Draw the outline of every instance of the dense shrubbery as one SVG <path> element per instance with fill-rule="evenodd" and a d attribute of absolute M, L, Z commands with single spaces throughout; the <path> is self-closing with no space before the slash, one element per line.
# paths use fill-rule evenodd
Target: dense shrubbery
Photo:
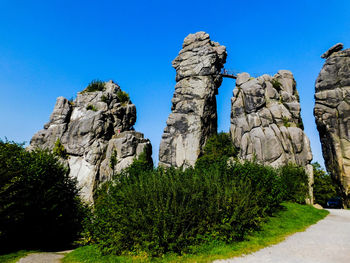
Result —
<path fill-rule="evenodd" d="M 341 196 L 339 187 L 332 181 L 331 176 L 322 169 L 319 163 L 315 162 L 317 163 L 313 163 L 314 177 L 314 193 L 315 203 L 317 203 L 325 207 L 327 206 L 327 201 L 331 198 L 338 197 L 336 196 Z"/>
<path fill-rule="evenodd" d="M 75 180 L 71 179 L 68 175 L 67 169 L 60 163 L 55 155 L 46 151 L 41 150 L 37 150 L 30 152 L 25 151 L 21 145 L 13 143 L 0 141 L 0 250 L 20 248 L 48 248 L 66 245 L 76 239 L 77 235 L 81 229 L 81 220 L 86 210 L 77 196 L 78 192 Z"/>
<path fill-rule="evenodd" d="M 123 91 L 119 90 L 117 93 L 117 97 L 119 101 L 122 105 L 126 105 L 130 100 L 129 94 Z"/>
<path fill-rule="evenodd" d="M 104 91 L 105 89 L 105 83 L 102 81 L 98 80 L 94 80 L 92 81 L 88 84 L 88 86 L 81 92 L 83 93 L 87 92 Z"/>
<path fill-rule="evenodd" d="M 281 182 L 280 182 L 283 193 L 283 200 L 286 201 L 296 202 L 301 204 L 305 203 L 305 199 L 309 197 L 308 192 L 308 177 L 303 167 L 298 166 L 294 164 L 288 164 L 278 169 L 278 173 L 280 177 Z"/>
<path fill-rule="evenodd" d="M 90 239 L 97 244 L 101 251 L 108 254 L 116 254 L 145 252 L 151 255 L 161 255 L 168 252 L 182 253 L 191 251 L 191 246 L 211 240 L 230 242 L 243 239 L 246 234 L 258 228 L 265 219 L 279 208 L 282 200 L 298 200 L 307 196 L 303 184 L 299 189 L 298 184 L 305 179 L 303 170 L 293 166 L 288 166 L 278 170 L 255 163 L 230 162 L 229 158 L 236 152 L 225 134 L 220 134 L 208 141 L 204 154 L 198 161 L 194 169 L 153 169 L 140 162 L 118 175 L 114 181 L 104 185 L 98 195 L 95 205 L 95 212 L 87 231 Z"/>

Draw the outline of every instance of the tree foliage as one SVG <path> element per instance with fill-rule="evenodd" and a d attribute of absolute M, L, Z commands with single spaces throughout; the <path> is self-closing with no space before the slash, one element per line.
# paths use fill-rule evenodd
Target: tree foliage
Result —
<path fill-rule="evenodd" d="M 28 153 L 21 145 L 15 143 L 0 141 L 0 249 L 21 248 L 47 248 L 66 245 L 73 241 L 77 236 L 81 227 L 81 219 L 83 218 L 85 209 L 78 196 L 78 190 L 76 186 L 76 181 L 69 177 L 67 169 L 63 166 L 55 155 L 47 151 L 38 149 Z"/>
<path fill-rule="evenodd" d="M 324 207 L 326 207 L 328 199 L 340 196 L 340 190 L 338 186 L 333 182 L 331 177 L 328 173 L 323 170 L 320 164 L 316 162 L 316 163 L 311 164 L 313 165 L 314 177 L 314 187 L 313 187 L 315 202 L 323 206 Z"/>

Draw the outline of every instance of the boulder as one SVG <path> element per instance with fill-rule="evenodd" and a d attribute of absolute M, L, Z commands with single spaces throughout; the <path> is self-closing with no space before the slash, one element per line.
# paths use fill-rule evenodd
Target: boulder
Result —
<path fill-rule="evenodd" d="M 331 47 L 332 54 L 324 56 L 326 60 L 320 73 L 316 81 L 315 88 L 315 105 L 314 112 L 317 128 L 319 132 L 323 155 L 326 167 L 333 179 L 340 187 L 342 192 L 345 206 L 350 206 L 350 123 L 350 49 L 341 50 L 343 45 L 337 44 L 338 48 Z"/>
<path fill-rule="evenodd" d="M 208 138 L 217 132 L 217 126 L 216 95 L 221 84 L 222 80 L 220 72 L 226 60 L 226 48 L 211 40 L 208 34 L 203 32 L 188 35 L 183 42 L 183 48 L 171 64 L 176 70 L 176 83 L 174 95 L 172 101 L 172 111 L 168 118 L 161 141 L 159 151 L 159 165 L 167 167 L 172 166 L 185 168 L 194 165 L 204 146 Z"/>
<path fill-rule="evenodd" d="M 303 125 L 300 114 L 300 106 L 298 93 L 296 89 L 296 83 L 291 72 L 286 70 L 280 70 L 275 76 L 264 75 L 257 78 L 253 78 L 247 73 L 238 74 L 232 100 L 231 109 L 231 123 L 230 132 L 234 145 L 239 151 L 239 157 L 244 160 L 255 161 L 275 167 L 281 166 L 290 162 L 304 167 L 309 177 L 309 193 L 310 197 L 307 201 L 312 204 L 313 197 L 312 193 L 313 175 L 313 170 L 311 165 L 312 155 L 309 140 L 303 130 Z"/>
<path fill-rule="evenodd" d="M 139 157 L 142 152 L 145 152 L 147 159 L 151 162 L 152 147 L 149 140 L 144 138 L 142 133 L 133 131 L 133 126 L 136 121 L 136 106 L 126 97 L 122 98 L 120 94 L 122 91 L 119 86 L 111 81 L 104 83 L 104 89 L 90 92 L 85 90 L 77 94 L 77 98 L 73 101 L 68 101 L 66 98 L 58 97 L 55 106 L 48 123 L 44 125 L 44 129 L 36 133 L 31 140 L 30 144 L 27 149 L 32 150 L 38 147 L 45 149 L 53 150 L 57 143 L 63 146 L 67 154 L 62 161 L 68 166 L 71 177 L 77 178 L 78 185 L 81 189 L 81 196 L 87 202 L 92 203 L 94 191 L 99 184 L 112 178 L 113 174 L 117 173 L 131 164 L 135 158 Z M 116 165 L 111 170 L 111 156 L 115 151 Z"/>

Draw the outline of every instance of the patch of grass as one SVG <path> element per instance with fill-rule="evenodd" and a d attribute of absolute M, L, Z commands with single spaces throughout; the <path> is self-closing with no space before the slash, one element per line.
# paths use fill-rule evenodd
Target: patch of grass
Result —
<path fill-rule="evenodd" d="M 262 226 L 261 230 L 251 233 L 245 241 L 228 244 L 219 241 L 215 241 L 199 246 L 192 248 L 193 254 L 187 254 L 180 256 L 173 254 L 167 254 L 160 258 L 151 258 L 146 255 L 133 256 L 132 254 L 124 256 L 101 255 L 96 246 L 87 246 L 76 249 L 71 253 L 65 256 L 62 262 L 67 263 L 92 263 L 99 262 L 99 263 L 128 262 L 210 262 L 217 259 L 223 259 L 238 256 L 245 254 L 254 252 L 262 248 L 281 242 L 288 236 L 297 232 L 303 231 L 309 226 L 324 218 L 329 212 L 325 210 L 319 210 L 307 205 L 301 205 L 293 203 L 283 203 L 284 209 L 268 219 Z"/>
<path fill-rule="evenodd" d="M 24 257 L 30 253 L 38 252 L 36 251 L 21 250 L 19 250 L 21 251 L 19 251 L 7 254 L 1 255 L 0 256 L 0 262 L 5 263 L 13 263 L 17 262 L 20 258 Z"/>
<path fill-rule="evenodd" d="M 96 112 L 97 110 L 97 108 L 93 105 L 89 104 L 86 108 L 86 110 L 91 110 Z"/>
<path fill-rule="evenodd" d="M 81 93 L 91 92 L 100 91 L 104 91 L 105 89 L 105 83 L 103 81 L 99 80 L 94 80 L 92 81 L 91 81 L 88 85 Z"/>
<path fill-rule="evenodd" d="M 108 101 L 108 100 L 107 96 L 103 95 L 101 97 L 101 101 L 107 103 Z"/>
<path fill-rule="evenodd" d="M 119 101 L 122 105 L 122 106 L 126 106 L 130 100 L 129 94 L 125 92 L 120 90 L 120 91 L 117 92 L 117 97 Z"/>

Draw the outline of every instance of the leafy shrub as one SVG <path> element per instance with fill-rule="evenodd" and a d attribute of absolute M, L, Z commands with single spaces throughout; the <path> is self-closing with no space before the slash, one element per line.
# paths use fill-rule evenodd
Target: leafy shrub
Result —
<path fill-rule="evenodd" d="M 95 80 L 91 81 L 88 85 L 82 92 L 83 93 L 89 92 L 104 91 L 105 89 L 105 82 L 98 80 Z"/>
<path fill-rule="evenodd" d="M 81 221 L 85 213 L 86 209 L 78 197 L 78 190 L 76 186 L 76 181 L 69 177 L 67 170 L 60 162 L 56 156 L 50 152 L 38 149 L 31 152 L 25 151 L 21 145 L 9 142 L 0 141 L 0 249 L 23 248 L 49 248 L 66 245 L 76 239 L 81 229 Z"/>
<path fill-rule="evenodd" d="M 304 168 L 293 164 L 289 164 L 279 168 L 279 174 L 281 182 L 281 186 L 283 190 L 283 199 L 286 201 L 290 201 L 302 204 L 305 203 L 306 198 L 308 198 L 308 177 L 306 173 Z"/>
<path fill-rule="evenodd" d="M 62 144 L 59 138 L 58 138 L 55 143 L 54 147 L 52 151 L 55 155 L 64 159 L 67 159 L 68 157 L 66 150 Z"/>
<path fill-rule="evenodd" d="M 231 157 L 235 157 L 237 155 L 237 151 L 234 146 L 230 137 L 229 134 L 221 132 L 209 138 L 206 143 L 203 150 L 203 155 L 199 157 L 196 163 L 196 168 L 200 169 L 201 167 L 205 169 L 212 164 L 217 162 L 226 161 Z"/>
<path fill-rule="evenodd" d="M 166 170 L 162 169 L 146 169 L 141 165 L 126 170 L 113 181 L 104 185 L 98 194 L 95 205 L 95 212 L 89 228 L 90 234 L 102 252 L 112 254 L 122 254 L 128 251 L 140 252 L 144 251 L 152 255 L 160 255 L 170 251 L 178 253 L 190 251 L 191 245 L 210 240 L 218 240 L 229 242 L 243 239 L 248 232 L 257 229 L 266 216 L 279 207 L 281 200 L 281 195 L 277 173 L 271 168 L 253 163 L 227 165 L 227 161 L 223 160 L 212 165 L 206 169 L 194 169 L 190 168 L 186 170 L 170 168 Z"/>
<path fill-rule="evenodd" d="M 86 108 L 86 110 L 91 110 L 96 112 L 97 110 L 97 108 L 93 105 L 89 104 Z"/>
<path fill-rule="evenodd" d="M 107 103 L 108 101 L 108 100 L 107 96 L 103 95 L 101 97 L 101 101 Z"/>
<path fill-rule="evenodd" d="M 117 93 L 117 97 L 120 103 L 125 106 L 130 100 L 128 93 L 127 93 L 123 91 L 119 90 Z"/>
<path fill-rule="evenodd" d="M 323 206 L 324 208 L 327 204 L 327 201 L 331 198 L 333 198 L 337 196 L 341 196 L 339 187 L 333 182 L 331 176 L 323 170 L 319 163 L 316 162 L 316 163 L 311 164 L 313 165 L 314 177 L 314 187 L 313 187 L 315 203 L 317 203 Z"/>

